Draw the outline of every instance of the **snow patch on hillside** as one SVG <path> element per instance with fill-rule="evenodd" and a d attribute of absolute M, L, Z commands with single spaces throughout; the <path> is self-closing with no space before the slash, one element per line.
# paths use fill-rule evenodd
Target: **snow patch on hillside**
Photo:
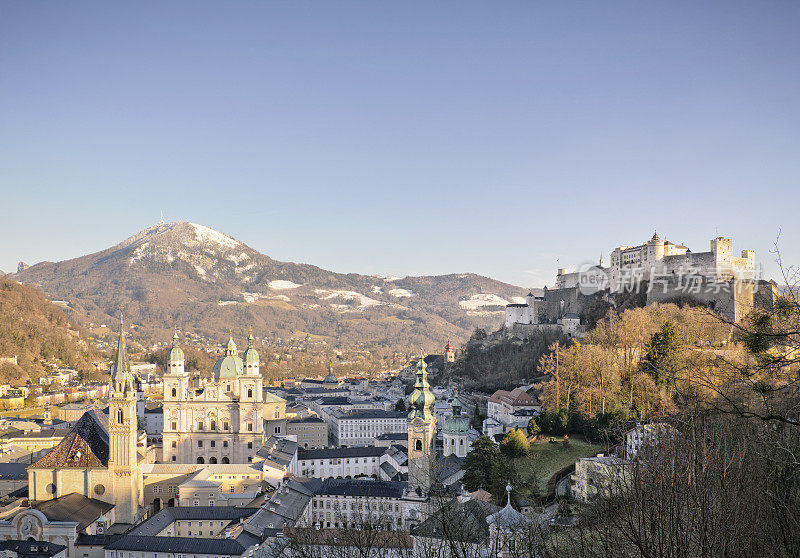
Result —
<path fill-rule="evenodd" d="M 220 306 L 225 306 L 238 304 L 238 302 L 236 301 L 230 300 L 226 300 L 222 301 L 222 300 L 218 302 L 219 307 Z"/>
<path fill-rule="evenodd" d="M 388 291 L 388 293 L 398 298 L 411 297 L 415 296 L 413 292 L 409 290 L 400 288 L 395 288 Z"/>
<path fill-rule="evenodd" d="M 372 289 L 371 289 L 374 294 L 382 294 L 383 292 L 380 286 L 372 286 Z"/>
<path fill-rule="evenodd" d="M 285 290 L 294 289 L 302 286 L 303 285 L 286 280 L 273 280 L 268 283 L 268 287 L 273 290 Z"/>
<path fill-rule="evenodd" d="M 205 226 L 193 223 L 189 223 L 193 227 L 198 240 L 203 244 L 211 243 L 230 248 L 235 248 L 241 245 L 240 243 L 232 238 L 224 234 Z"/>
<path fill-rule="evenodd" d="M 497 295 L 489 293 L 472 294 L 469 299 L 459 301 L 460 308 L 466 310 L 477 310 L 486 306 L 505 306 L 509 304 L 508 301 Z"/>
<path fill-rule="evenodd" d="M 383 280 L 383 281 L 388 282 L 392 282 L 397 281 L 403 279 L 402 277 L 394 276 L 373 275 L 372 277 Z"/>
<path fill-rule="evenodd" d="M 347 301 L 358 301 L 358 307 L 349 306 L 331 303 L 331 307 L 338 309 L 345 308 L 349 310 L 356 309 L 362 309 L 385 304 L 360 293 L 353 291 L 346 291 L 342 290 L 330 291 L 322 289 L 315 289 L 315 293 L 323 300 L 343 299 Z"/>

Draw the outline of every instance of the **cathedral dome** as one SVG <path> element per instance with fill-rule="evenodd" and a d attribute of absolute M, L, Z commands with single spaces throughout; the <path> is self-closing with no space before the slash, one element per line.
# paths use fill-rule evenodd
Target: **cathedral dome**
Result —
<path fill-rule="evenodd" d="M 237 356 L 233 356 L 229 355 L 224 357 L 216 362 L 213 368 L 213 375 L 214 379 L 227 378 L 234 378 L 242 374 L 243 368 L 243 362 L 241 358 Z"/>
<path fill-rule="evenodd" d="M 328 389 L 335 389 L 339 387 L 339 381 L 337 377 L 333 374 L 332 367 L 329 365 L 328 374 L 323 380 L 323 388 Z"/>
<path fill-rule="evenodd" d="M 227 378 L 233 378 L 243 373 L 243 360 L 238 356 L 236 344 L 233 340 L 231 335 L 227 344 L 226 356 L 216 362 L 213 368 L 213 375 L 214 379 Z"/>

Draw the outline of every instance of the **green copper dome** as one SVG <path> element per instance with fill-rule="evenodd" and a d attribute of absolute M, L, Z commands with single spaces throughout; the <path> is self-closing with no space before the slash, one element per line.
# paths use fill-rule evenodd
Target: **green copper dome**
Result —
<path fill-rule="evenodd" d="M 461 412 L 463 406 L 456 392 L 456 394 L 451 404 L 452 410 L 452 415 L 447 417 L 444 424 L 444 432 L 450 434 L 466 434 L 469 430 L 469 419 L 466 415 L 462 415 Z"/>
<path fill-rule="evenodd" d="M 173 343 L 172 348 L 169 352 L 167 362 L 175 362 L 184 361 L 184 353 L 179 345 L 179 339 L 178 334 L 176 328 L 173 338 Z"/>
<path fill-rule="evenodd" d="M 424 359 L 424 355 L 421 353 L 417 363 L 416 381 L 413 392 L 410 395 L 408 400 L 410 411 L 407 419 L 411 421 L 418 417 L 427 421 L 436 419 L 433 408 L 435 398 L 430 390 L 430 386 L 427 379 L 427 365 Z"/>
<path fill-rule="evenodd" d="M 332 366 L 329 365 L 328 371 L 328 375 L 323 379 L 323 384 L 331 386 L 338 386 L 338 378 L 334 375 L 332 370 Z"/>
<path fill-rule="evenodd" d="M 231 336 L 228 342 L 227 347 L 226 356 L 216 362 L 213 368 L 213 376 L 215 379 L 226 378 L 233 378 L 243 373 L 243 361 L 237 354 L 237 348 Z"/>
<path fill-rule="evenodd" d="M 251 333 L 248 339 L 248 345 L 243 358 L 245 364 L 259 364 L 259 356 L 258 352 L 254 348 L 254 338 Z"/>

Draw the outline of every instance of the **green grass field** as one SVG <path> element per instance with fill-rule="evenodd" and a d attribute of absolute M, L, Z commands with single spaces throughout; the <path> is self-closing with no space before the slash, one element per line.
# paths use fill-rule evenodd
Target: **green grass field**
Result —
<path fill-rule="evenodd" d="M 604 446 L 591 443 L 579 438 L 570 438 L 568 447 L 564 449 L 561 438 L 555 437 L 558 443 L 549 443 L 549 437 L 544 437 L 544 441 L 540 441 L 532 444 L 530 452 L 526 457 L 520 459 L 518 463 L 520 474 L 524 483 L 539 494 L 543 494 L 547 488 L 547 483 L 553 474 L 563 468 L 572 464 L 580 458 L 592 456 L 604 451 Z"/>

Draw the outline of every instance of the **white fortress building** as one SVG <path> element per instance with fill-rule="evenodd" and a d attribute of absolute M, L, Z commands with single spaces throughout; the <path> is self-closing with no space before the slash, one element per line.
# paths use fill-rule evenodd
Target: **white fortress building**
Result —
<path fill-rule="evenodd" d="M 259 370 L 259 355 L 253 346 L 254 338 L 250 334 L 247 348 L 242 358 L 238 356 L 236 345 L 231 337 L 228 342 L 225 356 L 216 362 L 213 368 L 213 378 L 198 389 L 190 388 L 190 378 L 184 367 L 184 355 L 176 332 L 173 338 L 173 347 L 168 356 L 167 371 L 164 377 L 163 414 L 164 418 L 163 441 L 164 463 L 250 463 L 263 442 L 263 379 Z"/>
<path fill-rule="evenodd" d="M 612 253 L 608 273 L 612 290 L 639 281 L 680 274 L 687 275 L 699 275 L 719 281 L 729 281 L 733 279 L 753 279 L 755 275 L 755 252 L 751 250 L 743 250 L 740 257 L 733 256 L 733 239 L 718 237 L 711 240 L 709 252 L 691 252 L 689 248 L 682 244 L 677 244 L 661 239 L 656 232 L 649 241 L 637 246 L 619 246 Z"/>

